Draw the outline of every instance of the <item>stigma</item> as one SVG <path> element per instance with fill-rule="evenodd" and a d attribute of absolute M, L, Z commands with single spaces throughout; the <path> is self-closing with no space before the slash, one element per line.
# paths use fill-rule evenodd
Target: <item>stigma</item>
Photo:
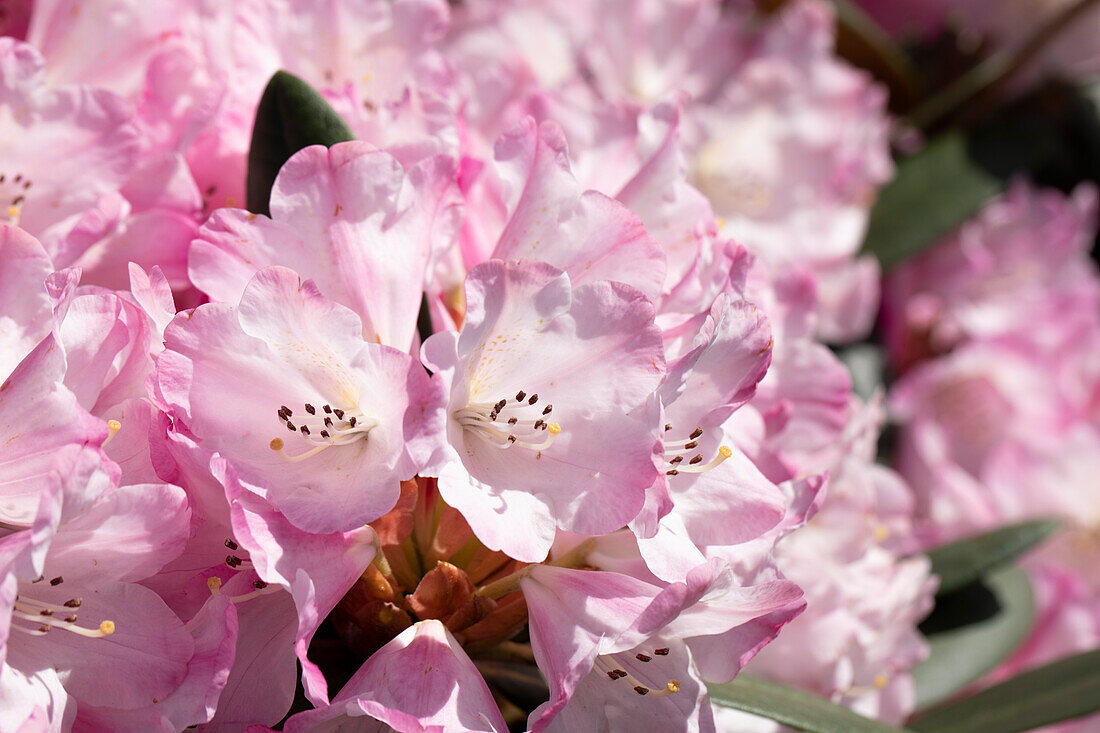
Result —
<path fill-rule="evenodd" d="M 562 431 L 561 424 L 551 421 L 553 409 L 552 403 L 540 407 L 538 394 L 529 395 L 521 389 L 512 399 L 501 399 L 494 403 L 472 402 L 453 413 L 454 419 L 466 430 L 478 435 L 489 444 L 500 449 L 507 449 L 516 446 L 538 451 L 548 448 Z"/>
<path fill-rule="evenodd" d="M 281 404 L 277 412 L 279 419 L 290 433 L 312 446 L 301 453 L 292 455 L 285 452 L 285 440 L 281 437 L 272 438 L 268 446 L 287 462 L 298 462 L 318 454 L 331 447 L 349 445 L 368 440 L 369 432 L 379 424 L 376 419 L 367 417 L 356 407 L 347 409 L 324 404 L 319 407 L 306 402 L 299 412 Z"/>
<path fill-rule="evenodd" d="M 732 456 L 732 449 L 725 445 L 720 446 L 716 455 L 709 461 L 704 462 L 704 455 L 700 452 L 695 452 L 705 432 L 702 427 L 696 427 L 694 431 L 685 439 L 676 440 L 662 439 L 664 450 L 666 469 L 666 475 L 673 476 L 683 473 L 702 473 L 718 466 Z M 668 423 L 663 427 L 666 433 L 672 430 L 672 426 Z"/>

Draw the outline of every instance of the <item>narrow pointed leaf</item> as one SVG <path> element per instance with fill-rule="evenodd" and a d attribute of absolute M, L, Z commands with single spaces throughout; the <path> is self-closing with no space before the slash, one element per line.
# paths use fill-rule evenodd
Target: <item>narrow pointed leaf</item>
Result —
<path fill-rule="evenodd" d="M 932 572 L 940 577 L 939 595 L 946 594 L 980 578 L 990 570 L 1014 559 L 1043 541 L 1061 525 L 1056 519 L 1042 519 L 1003 527 L 972 537 L 963 539 L 931 550 L 928 554 L 932 564 Z"/>
<path fill-rule="evenodd" d="M 248 162 L 247 187 L 247 207 L 250 212 L 269 215 L 269 197 L 276 175 L 288 158 L 298 151 L 311 145 L 331 145 L 356 139 L 346 123 L 316 91 L 301 79 L 285 71 L 279 71 L 271 78 L 261 98 L 254 123 Z"/>
<path fill-rule="evenodd" d="M 940 708 L 910 725 L 912 730 L 940 733 L 1016 733 L 1083 716 L 1100 710 L 1100 649 L 1061 659 L 1052 664 L 1029 671 L 953 704 Z"/>
<path fill-rule="evenodd" d="M 865 718 L 847 709 L 804 691 L 741 673 L 732 683 L 707 685 L 712 702 L 722 706 L 750 713 L 776 721 L 798 730 L 814 733 L 897 733 L 902 730 L 876 720 Z"/>
<path fill-rule="evenodd" d="M 966 685 L 978 679 L 993 669 L 1017 649 L 1027 637 L 1035 620 L 1035 606 L 1030 584 L 1025 573 L 1017 567 L 1007 567 L 989 573 L 984 580 L 985 585 L 991 590 L 1000 608 L 990 617 L 979 622 L 928 635 L 931 656 L 912 670 L 916 687 L 917 707 L 921 708 L 938 703 Z"/>

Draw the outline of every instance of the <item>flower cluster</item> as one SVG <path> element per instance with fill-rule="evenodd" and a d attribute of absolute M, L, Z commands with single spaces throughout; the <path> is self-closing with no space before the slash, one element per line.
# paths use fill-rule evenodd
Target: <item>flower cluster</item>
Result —
<path fill-rule="evenodd" d="M 826 345 L 866 337 L 879 310 L 879 264 L 859 251 L 875 192 L 892 174 L 885 89 L 833 55 L 834 16 L 824 1 L 795 0 L 765 19 L 749 3 L 714 0 L 467 0 L 243 0 L 233 3 L 39 0 L 5 7 L 0 44 L 0 684 L 0 730 L 281 730 L 626 731 L 643 719 L 659 731 L 740 731 L 760 725 L 712 707 L 706 687 L 750 670 L 897 723 L 915 706 L 910 669 L 927 651 L 914 627 L 932 604 L 924 520 L 955 507 L 873 462 L 883 404 L 854 398 L 848 370 Z M 924 264 L 941 293 L 934 305 L 899 271 L 884 305 L 899 365 L 943 351 L 965 371 L 967 349 L 1004 348 L 1014 389 L 1034 383 L 1037 368 L 1008 334 L 1022 309 L 1059 321 L 1042 335 L 1070 404 L 1095 376 L 1078 334 L 1096 327 L 1058 317 L 1065 307 L 1096 312 L 1095 275 L 1076 261 L 1094 206 L 1091 190 L 1053 203 L 1021 187 L 1000 205 L 1061 235 L 1043 262 L 991 256 L 992 277 L 1027 277 L 1036 287 L 1001 304 L 950 254 Z M 281 68 L 305 80 L 346 122 L 357 140 L 289 150 L 264 203 L 251 207 L 249 148 L 264 87 Z M 1049 444 L 1018 441 L 994 461 L 970 423 L 937 444 L 916 417 L 900 471 L 916 483 L 932 460 L 938 480 L 968 472 L 1033 484 L 1052 471 L 1088 477 L 1090 466 L 1046 460 Z M 1057 425 L 1059 442 L 1097 437 L 1045 397 L 1019 414 L 1020 426 Z M 951 411 L 959 400 L 908 397 L 939 378 L 916 374 L 890 397 L 891 407 Z M 1011 432 L 991 381 L 987 406 L 957 414 Z M 987 523 L 1049 509 L 1005 504 Z M 629 35 L 607 32 L 609 12 Z M 975 226 L 1005 226 L 1002 212 Z"/>

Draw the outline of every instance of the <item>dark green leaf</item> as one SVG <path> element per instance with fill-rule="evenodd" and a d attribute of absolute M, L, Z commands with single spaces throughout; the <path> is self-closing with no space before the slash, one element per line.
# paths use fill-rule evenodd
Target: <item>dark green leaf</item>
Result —
<path fill-rule="evenodd" d="M 301 149 L 316 144 L 329 146 L 354 139 L 354 135 L 344 121 L 319 94 L 301 79 L 285 71 L 279 71 L 270 79 L 260 101 L 253 129 L 248 162 L 247 187 L 247 208 L 254 213 L 269 215 L 269 197 L 276 175 L 288 158 Z"/>
<path fill-rule="evenodd" d="M 981 208 L 984 203 L 1003 190 L 1003 182 L 973 164 L 967 156 L 967 142 L 960 133 L 949 133 L 932 141 L 918 153 L 899 162 L 896 178 L 882 190 L 871 215 L 863 250 L 876 256 L 886 269 L 915 254 L 948 233 Z"/>
<path fill-rule="evenodd" d="M 1016 733 L 1083 716 L 1100 710 L 1100 649 L 1057 661 L 1052 664 L 1029 671 L 953 704 L 938 709 L 911 725 L 912 730 L 940 733 Z"/>
<path fill-rule="evenodd" d="M 932 572 L 940 577 L 939 594 L 946 594 L 982 577 L 991 569 L 1012 560 L 1041 542 L 1060 526 L 1059 520 L 1043 519 L 1002 527 L 986 533 L 954 542 L 934 549 L 927 554 L 932 562 Z"/>
<path fill-rule="evenodd" d="M 991 591 L 998 607 L 994 614 L 986 620 L 929 635 L 930 657 L 913 669 L 918 708 L 934 704 L 987 673 L 1019 647 L 1030 631 L 1035 617 L 1034 601 L 1026 574 L 1017 567 L 1007 567 L 988 573 L 983 586 Z M 937 613 L 940 604 L 937 600 Z"/>
<path fill-rule="evenodd" d="M 717 685 L 707 684 L 712 702 L 722 706 L 739 710 L 777 721 L 793 728 L 811 733 L 898 733 L 899 729 L 876 720 L 865 718 L 847 709 L 799 689 L 792 688 L 759 678 L 741 674 L 731 683 Z"/>

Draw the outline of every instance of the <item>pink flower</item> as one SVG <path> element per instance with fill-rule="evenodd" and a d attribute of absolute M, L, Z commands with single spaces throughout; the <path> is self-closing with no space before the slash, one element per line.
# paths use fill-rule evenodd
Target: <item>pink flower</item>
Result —
<path fill-rule="evenodd" d="M 134 582 L 151 575 L 183 549 L 189 517 L 183 491 L 166 483 L 104 488 L 102 471 L 68 473 L 68 484 L 59 490 L 64 507 L 55 532 L 48 532 L 45 555 L 38 555 L 38 539 L 28 530 L 0 538 L 0 556 L 3 562 L 4 618 L 3 649 L 5 665 L 20 673 L 3 675 L 10 683 L 25 686 L 61 680 L 65 693 L 83 705 L 131 711 L 168 698 L 183 682 L 196 647 L 190 633 L 155 593 Z M 46 712 L 60 725 L 65 704 L 62 696 Z M 98 468 L 96 462 L 81 468 Z M 37 677 L 43 667 L 50 671 Z"/>
<path fill-rule="evenodd" d="M 74 86 L 47 88 L 42 57 L 32 47 L 9 38 L 0 39 L 0 105 L 20 113 L 5 115 L 4 139 L 20 141 L 6 150 L 0 190 L 1 216 L 4 222 L 16 223 L 43 243 L 55 266 L 67 266 L 80 252 L 72 253 L 64 240 L 75 228 L 93 226 L 98 216 L 94 209 L 101 196 L 117 193 L 137 163 L 139 139 L 132 112 L 121 99 L 106 91 Z"/>
<path fill-rule="evenodd" d="M 1100 287 L 1095 266 L 1088 257 L 1096 224 L 1097 193 L 1092 186 L 1082 185 L 1069 197 L 1052 190 L 1040 190 L 1021 180 L 956 231 L 927 251 L 897 267 L 884 284 L 883 324 L 892 362 L 899 371 L 919 360 L 947 352 L 963 340 L 1018 334 L 1043 346 L 1071 336 L 1076 329 L 1096 323 L 1096 312 L 1100 304 Z"/>
<path fill-rule="evenodd" d="M 179 317 L 165 330 L 166 352 L 158 359 L 157 378 L 160 390 L 173 412 L 207 448 L 224 456 L 297 527 L 313 534 L 351 530 L 387 512 L 397 500 L 400 481 L 416 474 L 424 455 L 419 446 L 435 429 L 428 377 L 406 353 L 362 339 L 362 323 L 355 313 L 325 298 L 311 281 L 303 282 L 287 268 L 273 267 L 260 270 L 245 289 L 238 306 L 211 302 Z"/>
<path fill-rule="evenodd" d="M 413 733 L 430 730 L 442 733 L 463 733 L 477 731 L 504 733 L 508 729 L 487 686 L 473 663 L 443 624 L 435 620 L 425 620 L 412 625 L 371 656 L 348 682 L 329 705 L 316 710 L 299 713 L 288 720 L 284 729 L 288 733 L 301 733 L 326 729 L 340 721 L 366 731 Z M 349 721 L 366 717 L 367 721 Z"/>
<path fill-rule="evenodd" d="M 440 155 L 404 170 L 393 157 L 365 143 L 341 143 L 328 150 L 318 145 L 298 152 L 284 165 L 275 181 L 271 196 L 272 220 L 237 209 L 218 210 L 202 228 L 190 251 L 191 280 L 215 301 L 237 302 L 257 270 L 268 265 L 284 265 L 313 280 L 325 296 L 355 311 L 363 321 L 363 338 L 407 351 L 413 342 L 423 286 L 434 260 L 452 244 L 458 205 L 451 160 Z"/>
<path fill-rule="evenodd" d="M 46 277 L 54 271 L 51 261 L 40 243 L 20 228 L 8 225 L 0 225 L 0 258 L 5 264 L 0 273 L 0 333 L 0 377 L 6 378 L 23 358 L 47 335 L 52 324 L 53 309 L 45 285 Z"/>
<path fill-rule="evenodd" d="M 628 730 L 641 711 L 663 730 L 713 730 L 709 701 L 701 677 L 719 681 L 696 668 L 693 658 L 699 647 L 720 645 L 724 654 L 736 657 L 755 633 L 751 632 L 740 638 L 714 638 L 788 606 L 795 609 L 776 628 L 799 611 L 801 592 L 791 583 L 781 581 L 740 588 L 725 565 L 715 562 L 690 572 L 685 582 L 671 584 L 663 588 L 618 573 L 575 570 L 539 565 L 531 566 L 520 582 L 528 606 L 533 653 L 551 688 L 551 698 L 532 713 L 529 723 L 532 730 L 578 730 L 589 726 L 594 710 L 607 720 L 610 730 Z"/>
<path fill-rule="evenodd" d="M 652 299 L 660 293 L 664 280 L 664 255 L 637 215 L 601 192 L 583 191 L 571 172 L 565 140 L 560 127 L 553 123 L 538 125 L 528 117 L 498 138 L 495 148 L 495 168 L 483 172 L 477 185 L 486 188 L 489 203 L 471 202 L 471 220 L 466 222 L 461 243 L 464 262 L 469 269 L 488 258 L 509 260 L 534 259 L 565 270 L 575 286 L 604 279 L 628 284 Z"/>
<path fill-rule="evenodd" d="M 461 512 L 483 543 L 526 562 L 544 559 L 558 527 L 583 534 L 603 534 L 619 528 L 634 518 L 656 476 L 657 416 L 651 397 L 665 370 L 660 335 L 653 323 L 653 307 L 640 293 L 624 285 L 597 281 L 573 287 L 565 272 L 538 262 L 512 263 L 494 260 L 479 266 L 467 277 L 467 315 L 461 333 L 436 333 L 423 346 L 425 362 L 444 379 L 448 390 L 446 440 L 434 462 L 443 499 Z"/>

